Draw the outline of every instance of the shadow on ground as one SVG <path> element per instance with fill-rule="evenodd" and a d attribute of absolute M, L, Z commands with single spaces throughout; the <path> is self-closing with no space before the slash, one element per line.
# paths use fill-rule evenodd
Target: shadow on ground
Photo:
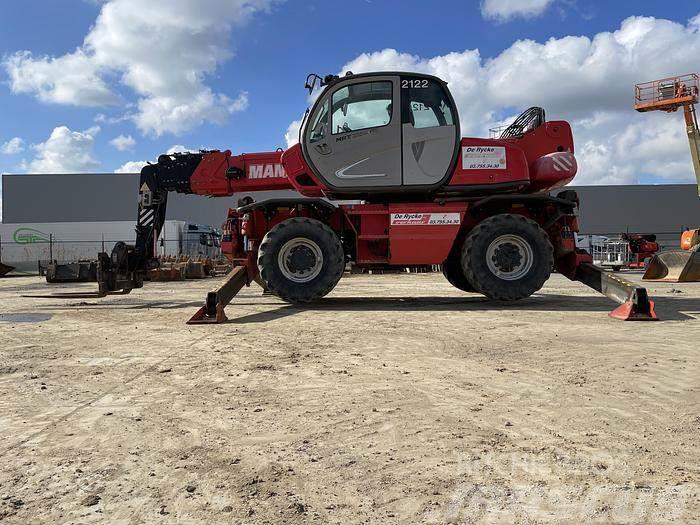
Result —
<path fill-rule="evenodd" d="M 540 294 L 520 301 L 508 303 L 493 301 L 479 295 L 472 294 L 461 297 L 445 297 L 433 296 L 409 298 L 389 297 L 327 297 L 315 303 L 304 305 L 288 305 L 273 297 L 266 296 L 264 300 L 250 300 L 260 298 L 260 294 L 241 294 L 226 308 L 231 323 L 259 323 L 287 317 L 305 311 L 449 311 L 490 311 L 579 312 L 611 312 L 617 304 L 602 296 L 582 296 L 555 294 Z M 151 300 L 133 297 L 114 299 L 107 298 L 91 301 L 61 301 L 37 306 L 37 310 L 63 310 L 67 308 L 91 308 L 113 310 L 146 309 L 178 310 L 183 309 L 197 309 L 203 305 L 203 301 L 193 301 L 179 302 L 171 300 Z M 657 315 L 663 321 L 685 321 L 700 318 L 700 298 L 692 298 L 679 295 L 665 295 L 657 294 L 652 297 L 656 304 Z M 236 306 L 268 306 L 277 308 L 237 317 Z"/>
<path fill-rule="evenodd" d="M 229 306 L 227 311 L 231 322 L 240 324 L 265 322 L 290 316 L 303 311 L 425 311 L 529 311 L 541 312 L 566 311 L 611 312 L 617 304 L 604 297 L 588 297 L 548 294 L 533 297 L 520 301 L 509 303 L 493 301 L 481 296 L 471 296 L 462 298 L 448 297 L 394 298 L 370 297 L 328 297 L 316 303 L 302 306 L 294 305 L 283 305 L 274 310 L 235 317 L 236 300 Z M 655 297 L 657 314 L 661 320 L 678 321 L 692 320 L 700 316 L 700 298 L 683 298 L 675 297 Z"/>

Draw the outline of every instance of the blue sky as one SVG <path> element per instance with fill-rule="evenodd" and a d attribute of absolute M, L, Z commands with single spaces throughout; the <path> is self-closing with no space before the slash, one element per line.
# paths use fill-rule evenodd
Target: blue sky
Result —
<path fill-rule="evenodd" d="M 149 13 L 135 15 L 128 5 L 135 0 L 5 0 L 0 25 L 1 79 L 0 172 L 75 171 L 111 172 L 128 162 L 153 159 L 173 146 L 227 148 L 239 153 L 286 147 L 285 133 L 309 103 L 303 84 L 306 74 L 338 72 L 346 65 L 360 69 L 387 69 L 406 65 L 446 76 L 459 104 L 465 133 L 483 134 L 490 123 L 507 119 L 531 103 L 542 103 L 553 117 L 572 120 L 581 163 L 581 183 L 681 182 L 693 180 L 680 115 L 638 115 L 630 111 L 633 82 L 700 69 L 700 6 L 696 0 L 669 3 L 656 1 L 530 0 L 441 1 L 407 0 L 306 1 L 238 0 L 151 0 Z M 173 32 L 165 21 L 182 7 L 209 11 L 189 29 L 184 21 Z M 137 69 L 119 54 L 124 50 L 145 61 Z M 121 16 L 97 18 L 108 7 Z M 511 70 L 515 76 L 502 87 L 498 83 Z M 159 108 L 174 115 L 160 122 Z M 189 99 L 202 96 L 201 104 L 189 107 Z M 607 45 L 605 35 L 616 34 L 614 45 Z M 557 64 L 571 59 L 563 74 Z M 178 112 L 168 105 L 183 101 Z M 67 56 L 71 65 L 54 62 Z M 199 50 L 190 56 L 193 41 Z M 589 38 L 571 42 L 569 36 Z M 682 41 L 686 52 L 676 51 Z M 135 26 L 141 33 L 127 34 Z M 530 47 L 517 43 L 532 40 Z"/>

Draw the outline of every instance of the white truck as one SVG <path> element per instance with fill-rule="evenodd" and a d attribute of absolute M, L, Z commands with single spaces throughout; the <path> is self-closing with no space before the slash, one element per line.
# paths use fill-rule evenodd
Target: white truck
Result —
<path fill-rule="evenodd" d="M 110 252 L 117 241 L 133 243 L 136 237 L 134 221 L 110 221 L 108 222 L 79 222 L 0 224 L 0 261 L 6 265 L 14 267 L 16 273 L 38 273 L 40 265 L 44 266 L 54 259 L 60 263 L 96 260 L 99 252 Z M 212 227 L 174 220 L 167 220 L 157 243 L 158 255 L 181 255 L 217 257 L 220 253 L 220 233 Z"/>

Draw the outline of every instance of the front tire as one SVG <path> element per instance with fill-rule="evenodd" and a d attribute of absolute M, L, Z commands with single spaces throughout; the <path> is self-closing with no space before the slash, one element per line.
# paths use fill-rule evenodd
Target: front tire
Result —
<path fill-rule="evenodd" d="M 465 292 L 472 293 L 476 291 L 467 279 L 462 268 L 460 258 L 450 255 L 446 261 L 442 264 L 442 272 L 447 281 L 456 288 Z"/>
<path fill-rule="evenodd" d="M 513 301 L 528 297 L 540 289 L 549 277 L 553 266 L 553 248 L 545 231 L 535 222 L 521 215 L 501 214 L 489 218 L 478 224 L 469 234 L 465 240 L 462 251 L 461 263 L 467 280 L 481 293 L 492 299 L 507 301 Z"/>
<path fill-rule="evenodd" d="M 271 293 L 290 303 L 307 303 L 318 299 L 328 294 L 336 285 L 343 273 L 345 265 L 343 248 L 335 232 L 318 220 L 307 218 L 290 218 L 276 225 L 265 235 L 260 246 L 257 261 L 260 277 Z"/>

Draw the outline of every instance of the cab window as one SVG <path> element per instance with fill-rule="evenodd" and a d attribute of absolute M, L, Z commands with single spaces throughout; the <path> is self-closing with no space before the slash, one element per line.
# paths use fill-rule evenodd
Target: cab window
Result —
<path fill-rule="evenodd" d="M 393 108 L 393 89 L 391 81 L 375 81 L 348 85 L 335 92 L 332 97 L 332 134 L 338 134 L 387 125 L 391 120 Z"/>
<path fill-rule="evenodd" d="M 316 142 L 325 138 L 327 130 L 328 112 L 328 100 L 325 100 L 312 126 L 309 138 L 310 142 Z"/>
<path fill-rule="evenodd" d="M 407 102 L 408 121 L 416 128 L 426 128 L 442 126 L 450 126 L 454 124 L 452 109 L 450 105 L 450 101 L 441 85 L 431 79 L 417 78 L 402 78 L 402 94 Z"/>

